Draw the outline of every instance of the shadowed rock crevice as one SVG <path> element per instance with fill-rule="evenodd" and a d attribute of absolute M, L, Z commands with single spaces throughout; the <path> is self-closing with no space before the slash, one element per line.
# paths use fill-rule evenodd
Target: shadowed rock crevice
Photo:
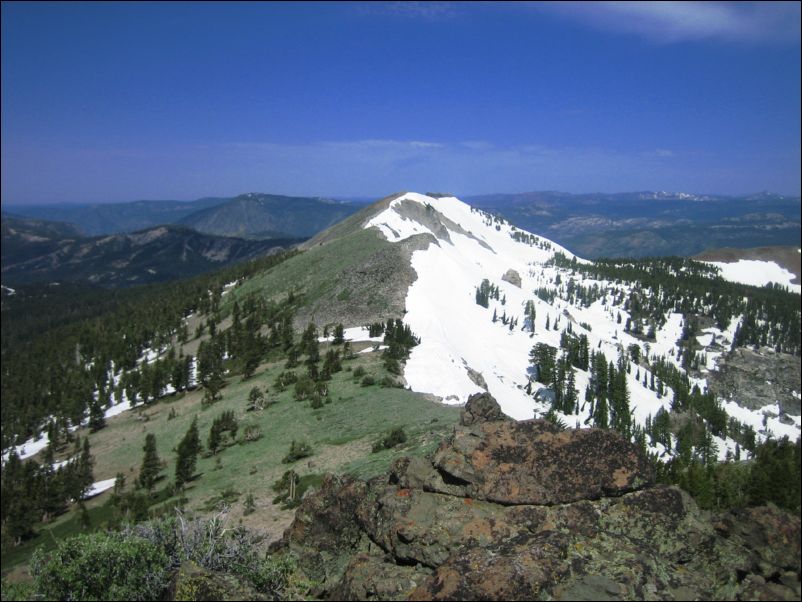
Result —
<path fill-rule="evenodd" d="M 773 507 L 743 510 L 712 518 L 699 510 L 692 499 L 678 488 L 654 485 L 650 465 L 633 445 L 614 432 L 591 429 L 562 431 L 545 421 L 513 422 L 496 412 L 490 395 L 475 395 L 463 411 L 463 421 L 430 458 L 399 458 L 386 476 L 367 481 L 328 476 L 320 490 L 304 499 L 279 546 L 296 553 L 302 571 L 321 585 L 312 594 L 322 598 L 350 600 L 471 600 L 541 599 L 574 600 L 669 599 L 799 599 L 800 518 Z"/>

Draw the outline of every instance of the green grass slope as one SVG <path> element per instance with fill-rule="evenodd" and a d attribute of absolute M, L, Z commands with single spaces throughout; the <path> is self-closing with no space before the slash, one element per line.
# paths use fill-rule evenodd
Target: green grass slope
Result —
<path fill-rule="evenodd" d="M 168 489 L 174 478 L 177 445 L 196 415 L 204 451 L 212 421 L 224 411 L 233 410 L 239 422 L 239 439 L 247 426 L 258 426 L 263 436 L 254 442 L 233 443 L 213 456 L 199 457 L 195 478 L 185 490 L 187 510 L 208 516 L 227 503 L 231 520 L 262 531 L 271 539 L 279 537 L 295 512 L 272 503 L 276 493 L 271 487 L 289 468 L 298 473 L 304 484 L 315 484 L 326 472 L 347 473 L 368 478 L 384 472 L 395 458 L 404 455 L 421 455 L 432 451 L 458 420 L 459 408 L 436 403 L 426 396 L 400 388 L 361 385 L 361 379 L 353 378 L 353 371 L 360 367 L 379 381 L 389 374 L 384 370 L 380 352 L 368 352 L 343 362 L 343 371 L 335 373 L 329 384 L 330 402 L 314 410 L 308 401 L 294 401 L 292 388 L 278 394 L 273 381 L 284 369 L 284 359 L 263 364 L 254 376 L 244 382 L 239 375 L 230 377 L 219 401 L 203 408 L 201 389 L 186 394 L 166 397 L 156 403 L 110 418 L 106 427 L 93 434 L 82 428 L 78 433 L 82 438 L 88 435 L 95 460 L 95 480 L 109 479 L 120 473 L 126 476 L 127 489 L 131 489 L 139 471 L 146 434 L 153 433 L 156 438 L 159 457 L 164 463 L 151 511 L 169 511 L 179 500 Z M 52 548 L 56 540 L 82 531 L 74 509 L 41 528 L 37 537 L 3 554 L 2 573 L 26 561 L 37 546 Z M 102 527 L 111 515 L 109 490 L 87 503 L 93 529 Z M 393 427 L 404 427 L 408 440 L 398 447 L 373 453 L 371 446 Z M 272 403 L 264 411 L 246 412 L 248 392 L 255 386 L 269 390 L 266 396 Z M 294 440 L 309 443 L 313 455 L 289 464 L 281 462 Z M 256 511 L 246 515 L 243 507 L 248 494 L 253 495 Z M 302 366 L 295 370 L 300 374 L 306 371 Z M 356 351 L 367 344 L 355 344 Z"/>

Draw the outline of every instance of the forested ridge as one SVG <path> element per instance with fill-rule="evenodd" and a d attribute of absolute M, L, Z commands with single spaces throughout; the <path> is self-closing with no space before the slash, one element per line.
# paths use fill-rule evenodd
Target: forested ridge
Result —
<path fill-rule="evenodd" d="M 94 391 L 102 391 L 101 403 L 105 404 L 112 392 L 109 381 L 109 371 L 132 370 L 146 348 L 160 349 L 175 336 L 188 337 L 184 330 L 184 318 L 194 312 L 212 315 L 212 321 L 219 319 L 219 305 L 224 285 L 271 268 L 296 253 L 290 252 L 265 257 L 209 274 L 164 285 L 110 291 L 68 285 L 21 287 L 12 295 L 4 297 L 2 311 L 2 444 L 4 448 L 39 431 L 47 417 L 78 423 L 91 406 Z"/>

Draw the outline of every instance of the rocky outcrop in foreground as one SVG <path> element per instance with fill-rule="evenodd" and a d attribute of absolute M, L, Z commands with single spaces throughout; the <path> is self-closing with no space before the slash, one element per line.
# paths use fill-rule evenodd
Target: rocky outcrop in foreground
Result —
<path fill-rule="evenodd" d="M 331 599 L 494 600 L 517 599 L 609 600 L 628 599 L 800 599 L 800 518 L 773 507 L 755 508 L 713 517 L 699 510 L 691 498 L 677 487 L 654 486 L 650 465 L 634 446 L 614 432 L 591 429 L 562 431 L 547 421 L 506 421 L 486 393 L 471 398 L 453 435 L 428 459 L 398 459 L 387 476 L 367 482 L 329 475 L 319 490 L 304 500 L 279 546 L 296 554 L 303 572 L 318 585 L 315 595 Z"/>

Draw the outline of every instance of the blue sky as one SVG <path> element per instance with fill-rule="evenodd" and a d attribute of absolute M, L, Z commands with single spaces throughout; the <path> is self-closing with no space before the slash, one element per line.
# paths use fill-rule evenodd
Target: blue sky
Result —
<path fill-rule="evenodd" d="M 445 190 L 461 194 L 555 190 L 571 192 L 657 190 L 734 194 L 765 190 L 800 195 L 800 12 L 799 3 L 421 3 L 53 3 L 2 3 L 2 203 L 103 202 L 142 199 L 189 199 L 254 191 L 302 195 L 381 196 L 397 190 Z"/>

